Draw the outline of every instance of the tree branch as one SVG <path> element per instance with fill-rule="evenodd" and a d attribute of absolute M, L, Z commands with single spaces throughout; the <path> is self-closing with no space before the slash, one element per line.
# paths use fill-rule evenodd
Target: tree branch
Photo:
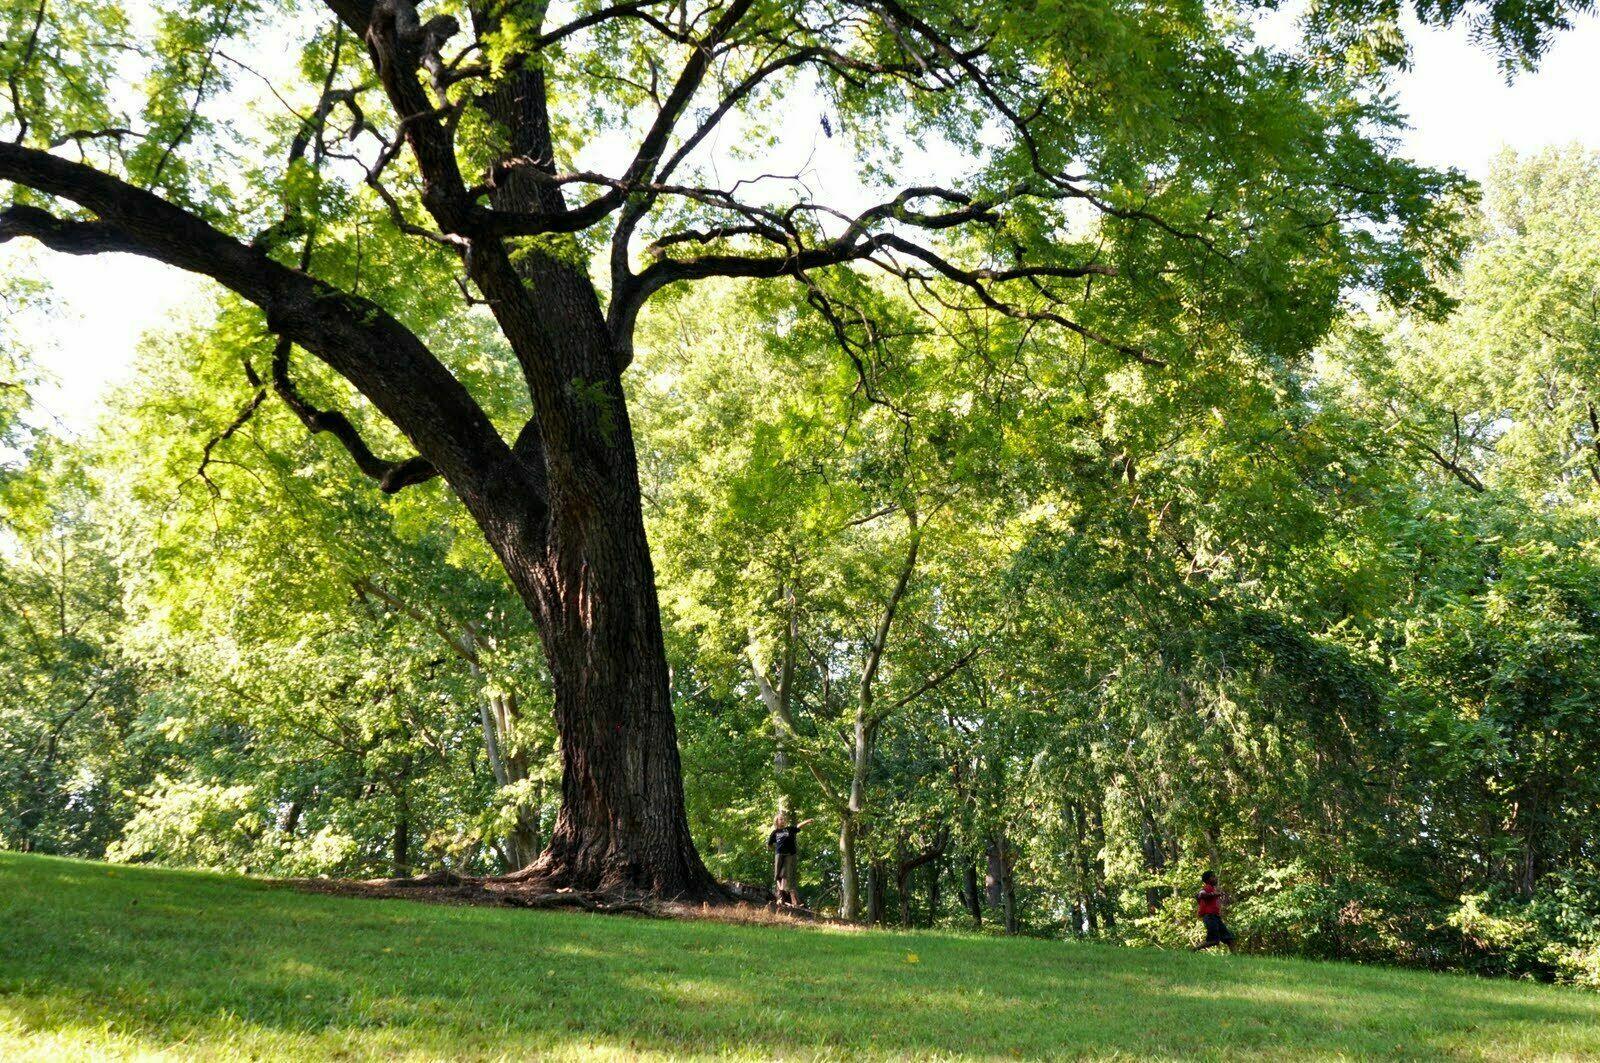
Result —
<path fill-rule="evenodd" d="M 430 614 L 392 593 L 376 582 L 366 577 L 355 577 L 351 584 L 358 594 L 370 595 L 382 602 L 390 609 L 433 629 L 457 656 L 473 667 L 480 667 L 482 662 L 474 639 L 470 637 L 471 625 L 465 625 L 469 633 L 465 636 L 453 630 L 436 616 Z"/>
<path fill-rule="evenodd" d="M 348 417 L 341 412 L 321 409 L 306 400 L 289 375 L 289 360 L 293 344 L 281 336 L 275 345 L 271 361 L 272 388 L 302 423 L 313 434 L 330 433 L 350 455 L 361 472 L 378 483 L 383 493 L 394 494 L 408 486 L 425 482 L 439 475 L 433 465 L 419 456 L 390 461 L 377 457 Z M 246 369 L 253 385 L 262 387 L 260 379 L 247 362 Z"/>
<path fill-rule="evenodd" d="M 215 448 L 230 438 L 240 429 L 251 420 L 266 397 L 266 388 L 254 379 L 255 375 L 253 369 L 246 363 L 247 376 L 252 377 L 252 384 L 255 389 L 253 396 L 242 406 L 231 423 L 205 444 L 196 475 L 207 484 L 214 496 L 220 492 L 206 474 L 212 461 Z"/>
<path fill-rule="evenodd" d="M 915 508 L 907 507 L 906 512 L 909 529 L 909 539 L 905 557 L 894 586 L 868 648 L 860 685 L 859 703 L 870 717 L 876 677 L 895 617 L 907 590 L 918 559 L 922 535 L 922 528 Z"/>
<path fill-rule="evenodd" d="M 88 255 L 104 253 L 140 253 L 141 244 L 113 225 L 98 221 L 79 221 L 59 218 L 42 209 L 19 203 L 0 211 L 0 244 L 18 237 L 31 238 L 57 252 L 78 255 Z"/>
<path fill-rule="evenodd" d="M 0 144 L 0 179 L 75 202 L 100 217 L 94 221 L 68 221 L 18 203 L 0 212 L 0 241 L 26 234 L 69 254 L 127 251 L 211 278 L 265 311 L 269 329 L 315 354 L 366 396 L 450 482 L 469 509 L 487 516 L 492 509 L 488 480 L 509 475 L 523 480 L 522 467 L 471 395 L 415 335 L 377 304 L 339 290 L 221 232 L 202 219 L 156 195 L 89 166 L 18 145 Z M 544 495 L 528 483 L 536 508 L 529 516 L 542 521 Z"/>
<path fill-rule="evenodd" d="M 982 652 L 981 646 L 970 649 L 950 665 L 926 680 L 915 689 L 897 700 L 881 714 L 881 718 L 918 699 L 925 694 L 938 687 L 968 664 Z"/>

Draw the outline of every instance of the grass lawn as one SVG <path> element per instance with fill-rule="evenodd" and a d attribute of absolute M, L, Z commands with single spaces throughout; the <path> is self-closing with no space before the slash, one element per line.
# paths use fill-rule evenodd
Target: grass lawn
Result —
<path fill-rule="evenodd" d="M 1600 996 L 1549 987 L 1340 965 L 931 933 L 852 932 L 430 905 L 307 895 L 245 879 L 0 854 L 0 1058 L 525 1058 L 529 1057 L 946 1058 L 1242 1059 L 1368 1058 L 1600 1059 Z"/>

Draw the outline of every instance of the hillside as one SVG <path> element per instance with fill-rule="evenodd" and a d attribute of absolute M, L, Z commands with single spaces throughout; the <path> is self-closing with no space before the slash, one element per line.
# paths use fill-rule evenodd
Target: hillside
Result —
<path fill-rule="evenodd" d="M 1547 987 L 1340 965 L 929 933 L 850 932 L 443 906 L 307 895 L 249 879 L 0 854 L 0 1057 L 462 1058 L 727 1056 L 736 1058 L 1033 1057 L 1204 1059 L 1404 1058 L 1569 1059 L 1600 1057 L 1600 996 Z"/>

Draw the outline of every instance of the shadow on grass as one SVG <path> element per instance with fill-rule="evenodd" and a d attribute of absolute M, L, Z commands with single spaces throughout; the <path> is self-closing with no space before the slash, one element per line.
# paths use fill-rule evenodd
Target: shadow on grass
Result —
<path fill-rule="evenodd" d="M 0 857 L 0 1016 L 22 1043 L 47 1037 L 91 1051 L 247 1052 L 294 1057 L 334 1055 L 504 1056 L 610 1054 L 801 1056 L 1232 1058 L 1580 1058 L 1600 1056 L 1600 997 L 1542 987 L 1349 966 L 935 934 L 859 933 L 424 905 L 303 895 L 234 879 L 36 858 Z"/>

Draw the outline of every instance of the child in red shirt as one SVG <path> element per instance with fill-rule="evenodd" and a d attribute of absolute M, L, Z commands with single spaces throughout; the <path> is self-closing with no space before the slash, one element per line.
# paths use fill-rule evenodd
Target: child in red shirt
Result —
<path fill-rule="evenodd" d="M 1232 950 L 1234 936 L 1221 918 L 1221 905 L 1231 898 L 1217 889 L 1217 878 L 1214 871 L 1206 871 L 1202 877 L 1202 888 L 1197 897 L 1197 914 L 1204 924 L 1206 931 L 1205 941 L 1195 946 L 1196 951 L 1220 944 Z"/>

